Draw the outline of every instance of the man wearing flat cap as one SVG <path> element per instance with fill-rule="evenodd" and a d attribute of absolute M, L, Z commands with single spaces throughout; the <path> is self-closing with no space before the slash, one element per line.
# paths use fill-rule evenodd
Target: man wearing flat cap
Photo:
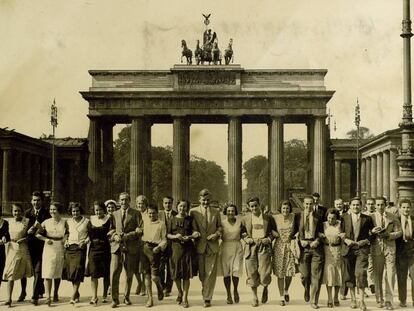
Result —
<path fill-rule="evenodd" d="M 192 219 L 193 232 L 198 236 L 195 241 L 195 245 L 198 259 L 199 273 L 199 277 L 202 284 L 202 294 L 204 302 L 204 307 L 210 307 L 216 281 L 217 267 L 217 258 L 219 250 L 219 239 L 221 238 L 222 228 L 220 216 L 219 212 L 210 206 L 211 193 L 206 189 L 202 189 L 199 194 L 199 199 L 200 205 L 191 209 L 190 212 Z"/>

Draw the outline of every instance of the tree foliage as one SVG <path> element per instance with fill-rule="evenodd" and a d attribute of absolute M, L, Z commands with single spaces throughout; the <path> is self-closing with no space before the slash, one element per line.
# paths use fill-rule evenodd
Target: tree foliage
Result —
<path fill-rule="evenodd" d="M 372 133 L 371 133 L 369 128 L 364 127 L 360 126 L 359 129 L 359 138 L 362 139 L 366 139 L 373 138 L 375 135 Z M 356 139 L 358 136 L 357 129 L 355 129 L 348 131 L 346 134 L 347 138 L 354 139 Z"/>
<path fill-rule="evenodd" d="M 208 188 L 213 194 L 213 200 L 225 201 L 227 190 L 225 183 L 225 173 L 221 167 L 214 162 L 192 155 L 190 161 L 190 193 L 188 199 L 192 202 L 197 202 L 199 191 L 204 188 Z M 169 146 L 165 147 L 152 147 L 152 198 L 155 203 L 160 203 L 163 196 L 172 194 L 172 147 Z M 114 189 L 115 193 L 119 193 L 123 191 L 129 191 L 130 175 L 130 125 L 122 129 L 114 143 Z"/>

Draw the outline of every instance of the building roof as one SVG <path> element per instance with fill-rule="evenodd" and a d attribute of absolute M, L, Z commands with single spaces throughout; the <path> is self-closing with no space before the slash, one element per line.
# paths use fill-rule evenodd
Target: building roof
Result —
<path fill-rule="evenodd" d="M 55 145 L 59 147 L 80 147 L 84 146 L 87 142 L 88 140 L 85 138 L 77 138 L 67 137 L 65 138 L 56 138 L 55 141 Z M 42 140 L 46 142 L 51 144 L 53 143 L 53 139 L 48 137 L 49 138 L 42 138 Z"/>

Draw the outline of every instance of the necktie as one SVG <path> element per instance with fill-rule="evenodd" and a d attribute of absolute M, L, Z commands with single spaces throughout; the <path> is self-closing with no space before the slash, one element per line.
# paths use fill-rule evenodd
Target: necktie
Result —
<path fill-rule="evenodd" d="M 384 215 L 381 215 L 381 228 L 385 228 L 385 224 Z"/>
<path fill-rule="evenodd" d="M 122 228 L 126 227 L 125 226 L 126 213 L 127 212 L 123 210 L 122 213 L 123 213 L 122 216 L 122 221 L 121 219 L 122 223 Z"/>
<path fill-rule="evenodd" d="M 205 220 L 205 226 L 207 229 L 208 225 L 208 210 L 209 209 L 205 208 L 205 216 L 204 214 Z"/>
<path fill-rule="evenodd" d="M 411 238 L 410 229 L 407 217 L 405 221 L 404 232 L 404 237 L 406 241 L 410 240 Z"/>
<path fill-rule="evenodd" d="M 309 214 L 309 213 L 307 214 L 305 214 L 305 231 L 308 232 L 310 231 Z"/>

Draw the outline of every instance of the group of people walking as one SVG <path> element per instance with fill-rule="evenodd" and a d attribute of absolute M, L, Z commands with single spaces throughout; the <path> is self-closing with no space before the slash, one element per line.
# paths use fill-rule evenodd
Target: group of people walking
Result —
<path fill-rule="evenodd" d="M 204 307 L 211 306 L 217 276 L 222 276 L 226 291 L 228 304 L 238 303 L 240 299 L 238 288 L 239 280 L 244 270 L 252 295 L 252 307 L 259 306 L 258 287 L 263 287 L 260 303 L 267 303 L 269 294 L 268 287 L 272 279 L 272 273 L 276 276 L 281 307 L 290 302 L 289 290 L 292 280 L 298 269 L 304 289 L 304 301 L 309 302 L 312 308 L 319 309 L 319 297 L 322 284 L 326 285 L 328 298 L 327 307 L 340 306 L 339 298 L 344 299 L 349 288 L 351 299 L 350 308 L 366 310 L 365 289 L 369 287 L 376 296 L 377 305 L 392 311 L 394 284 L 397 277 L 400 306 L 407 307 L 407 275 L 414 276 L 414 253 L 413 218 L 410 200 L 401 200 L 399 209 L 386 211 L 386 198 L 367 199 L 365 211 L 360 198 L 353 198 L 347 211 L 340 199 L 336 200 L 333 208 L 327 209 L 319 204 L 319 194 L 305 195 L 301 213 L 293 213 L 290 201 L 283 201 L 276 215 L 264 213 L 258 197 L 248 198 L 248 212 L 238 216 L 239 208 L 230 203 L 221 211 L 210 206 L 211 193 L 206 188 L 199 192 L 199 205 L 192 208 L 188 201 L 180 200 L 173 206 L 173 197 L 163 197 L 163 210 L 150 203 L 143 194 L 136 198 L 136 209 L 130 206 L 131 200 L 128 193 L 121 193 L 118 201 L 94 202 L 92 217 L 86 219 L 80 203 L 69 203 L 69 219 L 62 219 L 63 206 L 53 201 L 47 209 L 42 203 L 42 195 L 38 191 L 32 194 L 32 208 L 25 213 L 20 204 L 12 204 L 12 220 L 0 219 L 0 271 L 7 282 L 7 305 L 11 307 L 14 282 L 21 279 L 22 289 L 18 302 L 25 299 L 27 278 L 34 277 L 32 303 L 37 306 L 40 296 L 45 295 L 47 305 L 59 301 L 59 287 L 61 279 L 71 281 L 73 289 L 69 303 L 76 304 L 80 298 L 80 286 L 86 275 L 91 277 L 92 296 L 90 304 L 98 304 L 98 279 L 103 277 L 103 291 L 102 302 L 106 302 L 110 291 L 113 309 L 120 305 L 119 282 L 121 271 L 125 270 L 126 280 L 123 303 L 129 306 L 132 282 L 135 275 L 138 282 L 136 293 L 147 296 L 146 307 L 154 305 L 152 285 L 155 285 L 158 301 L 170 295 L 174 282 L 177 290 L 176 304 L 189 308 L 188 294 L 191 280 L 197 274 L 201 282 Z M 385 296 L 382 282 L 385 273 Z"/>

